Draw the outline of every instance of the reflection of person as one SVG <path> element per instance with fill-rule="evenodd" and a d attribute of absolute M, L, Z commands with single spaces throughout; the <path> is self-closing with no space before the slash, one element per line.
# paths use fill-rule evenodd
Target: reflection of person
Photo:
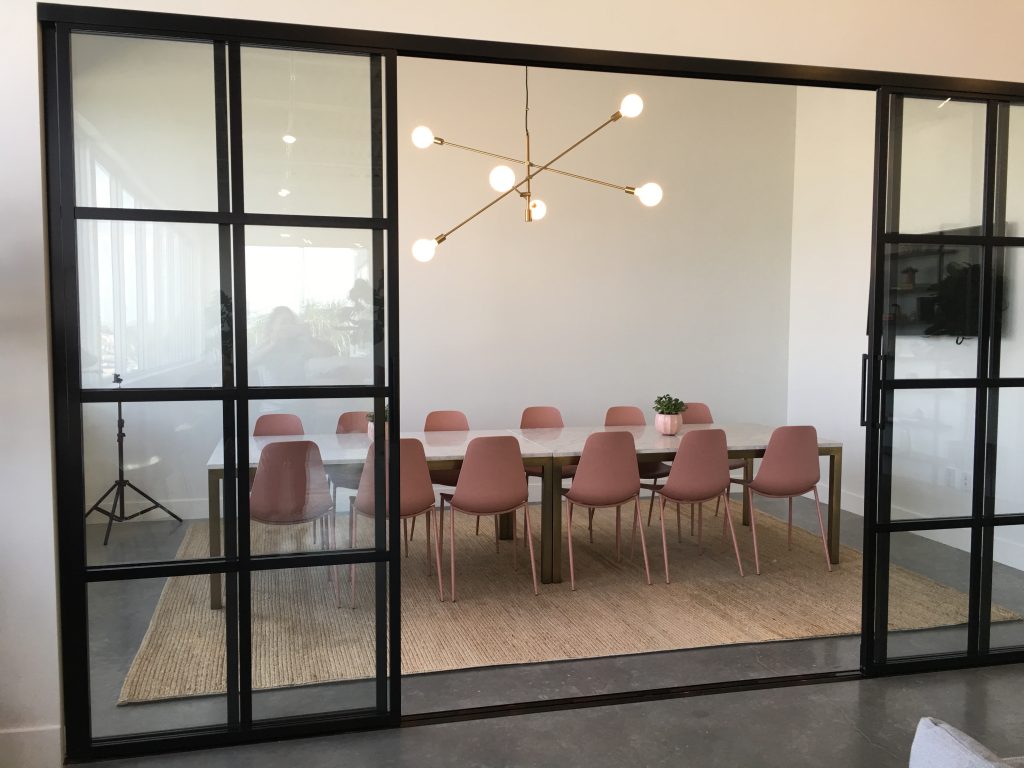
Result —
<path fill-rule="evenodd" d="M 316 358 L 336 356 L 336 352 L 332 345 L 314 337 L 305 323 L 288 307 L 278 306 L 271 311 L 265 319 L 256 344 L 250 352 L 249 358 L 251 366 L 259 366 L 262 371 L 262 385 L 290 385 L 307 383 L 307 363 Z"/>

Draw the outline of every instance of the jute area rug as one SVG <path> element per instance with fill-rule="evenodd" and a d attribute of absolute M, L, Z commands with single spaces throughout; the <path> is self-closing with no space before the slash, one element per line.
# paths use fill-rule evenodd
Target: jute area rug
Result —
<path fill-rule="evenodd" d="M 653 585 L 644 583 L 640 549 L 629 559 L 630 516 L 623 514 L 623 560 L 616 560 L 613 510 L 596 511 L 593 544 L 588 541 L 585 510 L 574 522 L 577 591 L 570 592 L 566 543 L 563 531 L 563 583 L 540 585 L 540 596 L 533 596 L 527 550 L 519 548 L 519 569 L 513 570 L 513 543 L 502 541 L 496 555 L 492 520 L 483 518 L 479 537 L 474 534 L 474 520 L 459 514 L 456 532 L 458 602 L 451 602 L 438 600 L 436 575 L 429 576 L 424 520 L 420 518 L 402 572 L 402 661 L 405 674 L 495 665 L 540 662 L 764 641 L 860 633 L 861 555 L 845 546 L 833 573 L 826 572 L 820 538 L 794 528 L 792 550 L 787 550 L 785 524 L 763 513 L 757 520 L 763 574 L 755 576 L 749 529 L 736 524 L 746 576 L 740 578 L 731 546 L 712 510 L 705 512 L 704 552 L 701 556 L 684 507 L 681 535 L 677 535 L 675 514 L 668 515 L 670 584 L 665 584 L 658 518 L 646 531 Z M 348 568 L 342 568 L 342 607 L 337 607 L 326 568 L 255 572 L 252 577 L 252 622 L 253 688 L 265 689 L 369 678 L 375 673 L 373 565 L 359 565 L 355 609 L 348 605 Z M 225 691 L 225 611 L 210 609 L 208 576 L 169 578 L 122 687 L 119 705 L 221 693 Z M 967 620 L 967 595 L 912 572 L 893 567 L 890 580 L 890 630 L 913 629 L 962 624 Z M 275 552 L 315 549 L 309 528 L 252 525 L 253 552 Z M 177 558 L 203 557 L 207 539 L 207 524 L 195 522 L 187 532 Z M 347 545 L 347 515 L 337 518 L 339 545 Z M 369 521 L 361 520 L 359 543 L 368 544 L 372 533 Z M 539 509 L 532 511 L 539 574 Z M 993 620 L 1017 618 L 1013 613 L 993 607 Z M 442 570 L 447 576 L 449 544 L 447 535 Z"/>

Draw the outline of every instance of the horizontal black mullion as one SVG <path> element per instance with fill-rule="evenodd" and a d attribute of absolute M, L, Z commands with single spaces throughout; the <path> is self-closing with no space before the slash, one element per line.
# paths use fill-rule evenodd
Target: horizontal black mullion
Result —
<path fill-rule="evenodd" d="M 249 400 L 270 399 L 306 399 L 390 397 L 390 388 L 386 386 L 380 387 L 372 385 L 326 385 L 307 387 L 248 387 Z"/>
<path fill-rule="evenodd" d="M 953 517 L 949 518 L 919 518 L 876 523 L 875 530 L 879 532 L 909 532 L 934 530 L 967 529 L 977 527 L 982 527 L 982 520 L 971 517 Z"/>
<path fill-rule="evenodd" d="M 1014 650 L 1006 653 L 993 652 L 968 657 L 965 652 L 911 657 L 895 657 L 887 660 L 880 672 L 884 676 L 934 672 L 1000 664 L 1011 664 L 1024 662 L 1024 653 Z"/>
<path fill-rule="evenodd" d="M 983 519 L 985 523 L 997 526 L 1020 525 L 1024 525 L 1024 514 L 999 514 Z"/>
<path fill-rule="evenodd" d="M 888 233 L 883 236 L 883 242 L 887 244 L 946 245 L 967 245 L 982 246 L 986 245 L 1005 246 L 1024 246 L 1024 237 L 1018 236 L 955 235 L 939 233 L 913 234 Z"/>
<path fill-rule="evenodd" d="M 267 226 L 377 230 L 387 230 L 388 220 L 384 217 L 360 217 L 258 213 L 174 210 L 130 208 L 75 207 L 76 219 L 185 223 Z"/>
<path fill-rule="evenodd" d="M 988 382 L 984 379 L 968 378 L 950 378 L 948 379 L 888 379 L 881 382 L 883 389 L 972 389 L 987 386 Z"/>
<path fill-rule="evenodd" d="M 1024 378 L 1020 377 L 1009 377 L 1005 378 L 986 379 L 987 386 L 996 386 L 1002 388 L 1007 388 L 1024 387 Z"/>
<path fill-rule="evenodd" d="M 82 389 L 79 398 L 81 402 L 155 402 L 178 401 L 221 401 L 234 398 L 235 388 L 210 387 L 212 388 L 143 388 L 121 389 Z"/>
<path fill-rule="evenodd" d="M 106 582 L 182 576 L 232 573 L 238 570 L 237 562 L 231 561 L 224 558 L 211 558 L 209 559 L 199 559 L 164 561 L 149 563 L 126 563 L 87 567 L 85 577 L 87 582 Z"/>
<path fill-rule="evenodd" d="M 391 557 L 391 552 L 384 550 L 360 549 L 349 549 L 345 550 L 331 550 L 302 553 L 288 553 L 252 556 L 249 561 L 250 570 L 277 570 L 323 566 L 328 565 L 344 565 L 388 562 Z"/>

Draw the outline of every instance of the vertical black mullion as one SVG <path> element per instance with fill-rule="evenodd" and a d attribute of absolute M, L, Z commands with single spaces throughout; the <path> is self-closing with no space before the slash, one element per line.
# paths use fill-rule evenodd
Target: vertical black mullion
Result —
<path fill-rule="evenodd" d="M 61 651 L 65 740 L 68 757 L 77 758 L 87 755 L 91 742 L 91 710 L 88 633 L 88 588 L 85 576 L 86 567 L 80 349 L 76 247 L 74 142 L 72 112 L 70 29 L 66 24 L 45 25 L 43 32 L 48 232 L 50 259 L 51 323 L 55 430 L 55 462 L 61 469 L 57 476 L 56 510 L 59 563 L 58 571 L 61 613 Z"/>
<path fill-rule="evenodd" d="M 369 80 L 371 149 L 371 193 L 372 217 L 382 217 L 384 212 L 383 125 L 382 63 L 380 55 L 371 55 Z M 385 384 L 385 302 L 391 299 L 385 294 L 384 233 L 375 229 L 372 234 L 372 269 L 373 291 L 374 385 L 382 388 Z M 376 622 L 375 626 L 376 696 L 376 711 L 383 713 L 387 711 L 387 691 L 388 625 L 387 596 L 389 587 L 385 563 L 376 563 L 375 568 L 375 588 Z M 390 518 L 399 508 L 396 496 L 391 496 L 390 506 L 385 501 L 388 497 L 386 485 L 390 474 L 384 470 L 390 465 L 391 453 L 384 454 L 391 443 L 391 431 L 387 428 L 374 433 L 379 437 L 374 441 L 375 459 L 375 509 L 388 509 L 389 515 L 375 515 L 375 547 L 378 551 L 386 547 Z M 377 396 L 374 401 L 375 423 L 384 423 L 385 400 Z M 391 466 L 390 476 L 396 476 L 397 467 Z"/>
<path fill-rule="evenodd" d="M 233 259 L 234 357 L 236 396 L 236 415 L 235 434 L 238 472 L 237 483 L 238 609 L 239 722 L 244 730 L 252 725 L 252 662 L 249 494 L 249 439 L 248 410 L 249 402 L 246 328 L 245 259 L 245 226 L 237 223 L 233 231 L 232 255 Z M 239 43 L 233 42 L 228 45 L 228 95 L 231 202 L 232 212 L 244 213 L 242 133 L 241 56 Z"/>
<path fill-rule="evenodd" d="M 879 372 L 877 363 L 880 351 L 881 310 L 878 306 L 884 296 L 883 277 L 885 273 L 883 236 L 886 224 L 886 184 L 888 164 L 889 108 L 889 94 L 882 88 L 876 95 L 876 108 L 871 273 L 867 322 L 868 352 L 866 388 L 869 400 L 866 405 L 865 463 L 862 592 L 861 645 L 860 665 L 863 672 L 868 672 L 875 662 L 876 550 L 875 541 L 877 526 L 878 500 L 877 492 L 878 466 L 878 417 L 877 413 Z"/>
<path fill-rule="evenodd" d="M 397 55 L 394 51 L 387 53 L 385 75 L 387 235 L 387 292 L 388 374 L 390 414 L 394 438 L 390 444 L 392 467 L 389 492 L 397 511 L 400 488 L 399 473 L 400 398 L 399 371 L 399 333 L 398 192 Z M 396 725 L 400 722 L 402 708 L 401 691 L 401 559 L 393 551 L 389 556 L 390 682 L 390 719 Z M 400 530 L 399 519 L 397 513 L 390 517 L 390 541 L 399 542 Z"/>
<path fill-rule="evenodd" d="M 231 212 L 229 141 L 228 129 L 227 46 L 222 41 L 213 44 L 218 212 L 226 215 Z M 222 402 L 223 488 L 222 516 L 224 535 L 224 556 L 229 560 L 237 559 L 236 483 L 237 479 L 234 400 L 226 397 Z M 222 386 L 228 388 L 234 387 L 234 361 L 232 311 L 233 305 L 231 227 L 221 223 L 218 227 L 219 241 L 219 262 Z M 238 603 L 237 578 L 230 572 L 224 574 L 225 596 L 227 719 L 229 727 L 237 728 L 239 723 Z"/>

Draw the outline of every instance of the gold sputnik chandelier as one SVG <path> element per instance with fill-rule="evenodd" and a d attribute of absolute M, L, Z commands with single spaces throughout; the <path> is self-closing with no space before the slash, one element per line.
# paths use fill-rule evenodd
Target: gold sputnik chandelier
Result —
<path fill-rule="evenodd" d="M 553 164 L 605 128 L 623 118 L 634 118 L 641 114 L 644 104 L 640 96 L 631 93 L 623 98 L 618 109 L 604 122 L 544 164 L 532 162 L 529 125 L 529 70 L 525 68 L 524 78 L 525 92 L 524 126 L 525 134 L 525 159 L 512 157 L 457 143 L 435 136 L 430 128 L 421 125 L 412 131 L 412 142 L 417 148 L 426 149 L 435 145 L 459 149 L 523 166 L 526 175 L 518 182 L 513 168 L 503 164 L 495 166 L 489 173 L 490 186 L 500 195 L 453 227 L 435 237 L 416 240 L 412 247 L 413 257 L 422 262 L 430 261 L 435 255 L 437 246 L 458 230 L 512 193 L 518 193 L 525 203 L 525 221 L 529 223 L 543 219 L 547 212 L 547 205 L 533 194 L 533 180 L 542 173 L 547 172 L 619 190 L 634 196 L 645 206 L 654 207 L 662 200 L 663 190 L 657 183 L 650 182 L 637 186 L 621 185 L 558 169 Z"/>

